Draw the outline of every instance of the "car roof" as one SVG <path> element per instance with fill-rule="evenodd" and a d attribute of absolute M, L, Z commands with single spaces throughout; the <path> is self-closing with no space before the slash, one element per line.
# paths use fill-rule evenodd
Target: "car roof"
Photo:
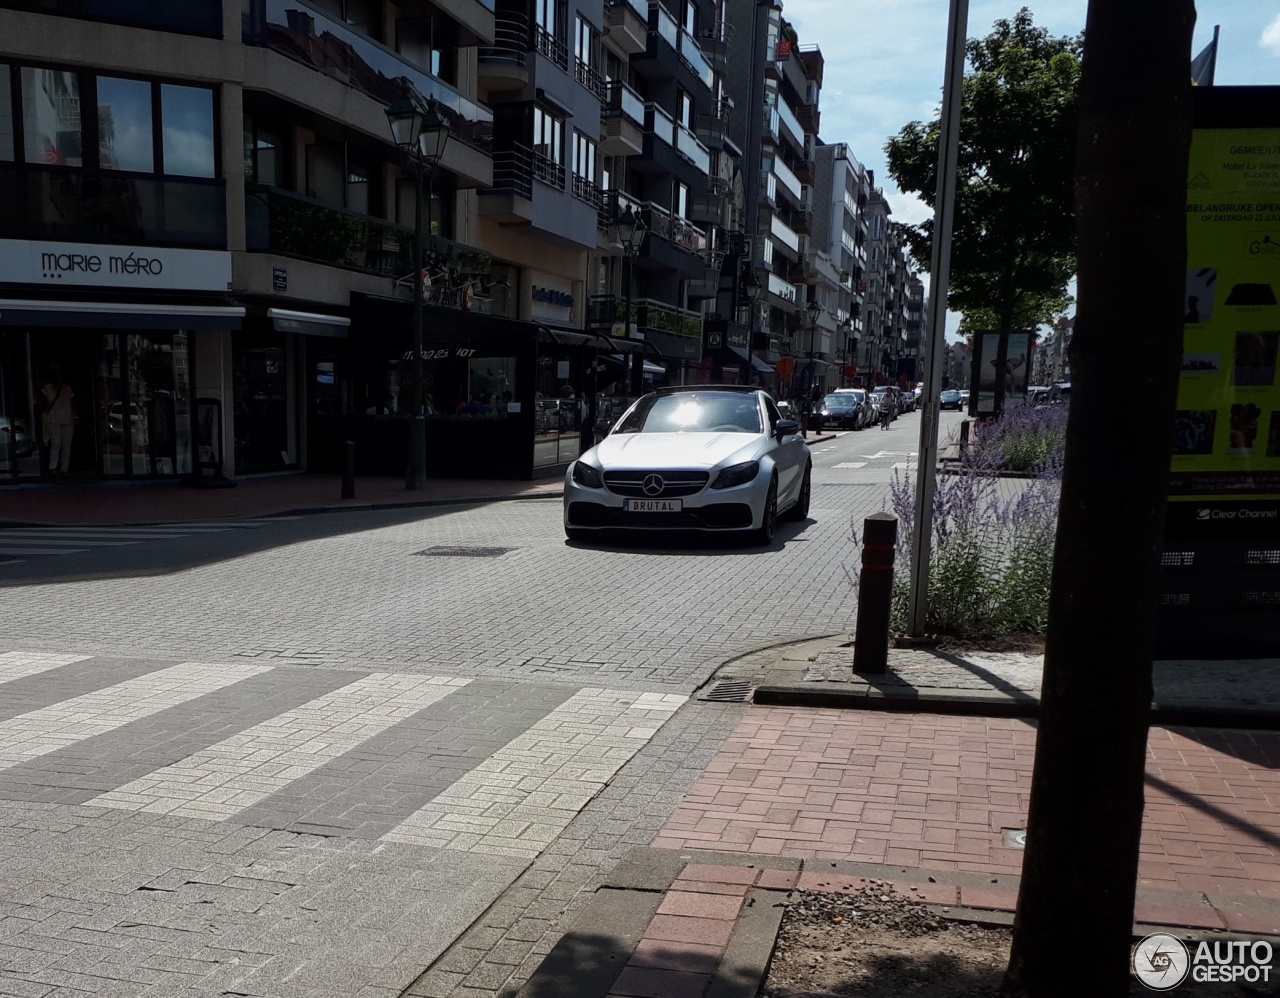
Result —
<path fill-rule="evenodd" d="M 702 385 L 667 386 L 656 389 L 654 393 L 660 396 L 697 392 L 715 391 L 742 394 L 751 394 L 763 391 L 759 387 L 742 385 L 722 385 L 708 384 Z"/>

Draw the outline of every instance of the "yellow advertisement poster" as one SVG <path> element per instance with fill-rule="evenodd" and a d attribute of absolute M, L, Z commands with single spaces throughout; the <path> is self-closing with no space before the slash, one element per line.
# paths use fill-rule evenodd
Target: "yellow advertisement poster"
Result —
<path fill-rule="evenodd" d="M 1171 500 L 1238 499 L 1255 500 L 1280 496 L 1280 178 L 1280 129 L 1198 129 L 1193 136 L 1187 195 L 1188 259 L 1184 345 L 1170 491 Z"/>

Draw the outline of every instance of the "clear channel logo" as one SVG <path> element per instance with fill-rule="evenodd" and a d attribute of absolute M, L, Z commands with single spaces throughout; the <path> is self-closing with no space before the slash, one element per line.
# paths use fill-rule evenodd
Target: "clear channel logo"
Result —
<path fill-rule="evenodd" d="M 1205 522 L 1221 520 L 1267 520 L 1280 518 L 1280 509 L 1229 509 L 1206 507 L 1197 509 L 1196 518 L 1198 522 Z"/>

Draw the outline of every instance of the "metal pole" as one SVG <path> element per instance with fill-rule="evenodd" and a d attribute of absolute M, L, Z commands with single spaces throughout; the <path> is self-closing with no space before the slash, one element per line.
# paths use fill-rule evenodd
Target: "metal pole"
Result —
<path fill-rule="evenodd" d="M 920 426 L 915 504 L 912 528 L 909 635 L 916 638 L 924 636 L 928 590 L 939 427 L 939 403 L 945 335 L 951 242 L 953 226 L 968 9 L 968 0 L 951 0 L 938 158 L 938 173 L 930 270 L 931 290 L 928 311 L 930 342 L 928 357 L 928 380 Z"/>
<path fill-rule="evenodd" d="M 411 420 L 409 424 L 408 456 L 405 487 L 411 491 L 422 490 L 426 484 L 425 461 L 426 439 L 423 382 L 423 250 L 422 245 L 423 229 L 424 165 L 411 157 L 416 180 L 413 267 L 412 349 L 414 358 Z"/>
<path fill-rule="evenodd" d="M 630 341 L 632 337 L 632 313 L 634 270 L 634 252 L 629 246 L 624 248 L 624 253 L 626 260 L 626 287 L 625 306 L 626 338 Z M 632 356 L 631 383 L 631 393 L 633 397 L 638 397 L 643 394 L 643 349 L 636 349 Z"/>

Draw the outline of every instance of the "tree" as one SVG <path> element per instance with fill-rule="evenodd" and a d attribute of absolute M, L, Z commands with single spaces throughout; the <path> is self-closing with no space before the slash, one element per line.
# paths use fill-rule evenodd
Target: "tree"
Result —
<path fill-rule="evenodd" d="M 1066 287 L 1075 270 L 1072 206 L 1080 39 L 1051 37 L 1045 29 L 1035 27 L 1029 10 L 1023 7 L 1012 20 L 999 20 L 985 39 L 970 39 L 965 47 L 970 68 L 964 81 L 948 303 L 950 309 L 964 314 L 967 326 L 1002 332 L 1048 323 L 1070 302 Z M 886 144 L 889 173 L 902 190 L 915 193 L 935 209 L 939 117 L 928 123 L 912 122 Z M 929 268 L 932 220 L 906 228 L 912 256 L 923 269 Z"/>
<path fill-rule="evenodd" d="M 1090 0 L 1084 44 L 1076 193 L 1079 304 L 1070 352 L 1073 387 L 1050 602 L 1045 666 L 1026 848 L 1010 961 L 1001 992 L 1006 998 L 1128 995 L 1129 959 L 1141 829 L 1156 613 L 1155 594 L 1182 348 L 1186 257 L 1186 186 L 1191 127 L 1190 46 L 1195 15 L 1193 0 Z M 1125 377 L 1124 421 L 1117 421 L 1117 376 Z M 1085 959 L 1070 956 L 1083 943 Z"/>

